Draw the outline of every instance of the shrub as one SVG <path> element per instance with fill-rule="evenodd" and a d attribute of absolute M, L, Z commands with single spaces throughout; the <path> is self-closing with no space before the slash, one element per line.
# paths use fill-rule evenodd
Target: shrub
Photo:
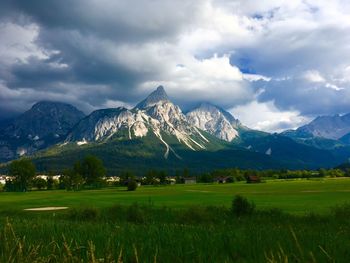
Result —
<path fill-rule="evenodd" d="M 130 191 L 135 191 L 138 186 L 136 181 L 134 180 L 130 180 L 127 185 L 127 190 Z"/>
<path fill-rule="evenodd" d="M 69 217 L 69 218 L 77 220 L 84 220 L 91 221 L 96 220 L 99 216 L 99 211 L 97 208 L 93 207 L 84 207 L 86 208 L 72 209 L 70 210 L 68 215 Z"/>
<path fill-rule="evenodd" d="M 178 219 L 178 222 L 184 224 L 199 224 L 201 223 L 206 224 L 217 223 L 221 223 L 225 222 L 225 220 L 227 213 L 227 209 L 223 207 L 209 206 L 192 206 L 190 207 L 182 210 L 176 211 L 176 215 Z"/>
<path fill-rule="evenodd" d="M 146 217 L 145 210 L 136 203 L 128 207 L 126 213 L 127 217 L 127 221 L 129 222 L 136 223 L 144 223 Z"/>
<path fill-rule="evenodd" d="M 236 195 L 233 200 L 231 210 L 233 214 L 239 217 L 242 216 L 246 215 L 250 215 L 254 212 L 255 208 L 255 204 L 253 202 L 249 202 L 246 198 L 239 195 Z"/>
<path fill-rule="evenodd" d="M 106 210 L 106 216 L 110 219 L 114 221 L 116 220 L 120 220 L 124 219 L 125 221 L 126 208 L 118 204 L 116 204 Z"/>
<path fill-rule="evenodd" d="M 331 207 L 331 212 L 333 216 L 339 219 L 343 219 L 341 218 L 348 219 L 350 216 L 350 204 L 348 203 L 343 203 L 345 204 L 334 206 L 336 207 Z"/>

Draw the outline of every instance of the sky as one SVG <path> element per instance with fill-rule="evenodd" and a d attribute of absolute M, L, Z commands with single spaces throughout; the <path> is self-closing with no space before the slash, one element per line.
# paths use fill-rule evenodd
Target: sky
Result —
<path fill-rule="evenodd" d="M 13 117 L 28 109 L 36 102 L 42 100 L 62 101 L 73 104 L 87 114 L 96 109 L 121 106 L 132 107 L 160 85 L 164 86 L 170 98 L 185 111 L 202 102 L 211 102 L 226 109 L 248 127 L 271 132 L 276 132 L 301 126 L 317 116 L 322 115 L 344 114 L 350 112 L 350 2 L 346 0 L 267 0 L 263 1 L 245 0 L 81 0 L 66 1 L 46 0 L 2 0 L 0 4 L 0 120 Z"/>

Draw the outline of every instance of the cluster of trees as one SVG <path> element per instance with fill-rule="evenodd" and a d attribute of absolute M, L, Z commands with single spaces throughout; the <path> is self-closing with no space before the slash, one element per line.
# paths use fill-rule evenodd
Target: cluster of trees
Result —
<path fill-rule="evenodd" d="M 122 172 L 119 176 L 120 178 L 119 182 L 112 183 L 116 185 L 128 186 L 128 190 L 135 190 L 139 184 L 148 185 L 157 185 L 175 183 L 183 183 L 185 178 L 191 177 L 195 177 L 197 182 L 210 183 L 220 180 L 220 178 L 224 178 L 225 182 L 244 181 L 253 176 L 257 178 L 289 179 L 296 178 L 331 177 L 350 177 L 350 169 L 321 169 L 316 171 L 308 170 L 266 170 L 262 171 L 254 170 L 244 170 L 233 168 L 231 169 L 221 169 L 210 172 L 198 174 L 194 174 L 190 173 L 189 169 L 179 170 L 175 174 L 170 174 L 164 170 L 148 170 L 143 177 L 138 177 L 131 171 Z M 8 174 L 13 178 L 5 182 L 4 191 L 27 191 L 32 188 L 40 189 L 56 189 L 79 190 L 83 188 L 100 188 L 108 185 L 105 179 L 106 174 L 106 170 L 101 160 L 94 156 L 86 156 L 83 160 L 75 162 L 72 168 L 64 170 L 63 174 L 58 180 L 54 180 L 52 175 L 49 175 L 46 180 L 36 176 L 36 170 L 34 164 L 28 159 L 22 159 L 13 161 L 9 166 Z"/>
<path fill-rule="evenodd" d="M 191 174 L 189 168 L 184 168 L 186 169 L 176 171 L 175 174 L 169 172 L 165 170 L 161 170 L 151 169 L 145 172 L 144 176 L 137 176 L 131 171 L 124 171 L 119 174 L 120 181 L 119 181 L 118 185 L 126 185 L 131 180 L 133 180 L 140 184 L 145 185 L 163 185 L 168 184 L 175 183 L 179 184 L 184 183 L 184 178 L 192 177 L 196 177 L 196 174 Z"/>
<path fill-rule="evenodd" d="M 65 170 L 60 178 L 60 188 L 64 188 L 68 190 L 73 190 L 77 191 L 83 188 L 100 188 L 106 185 L 104 178 L 106 174 L 106 170 L 101 159 L 91 155 L 86 157 L 81 161 L 77 161 L 73 166 L 73 167 Z"/>
<path fill-rule="evenodd" d="M 314 171 L 314 170 L 261 170 L 242 170 L 235 168 L 231 169 L 223 169 L 215 170 L 209 173 L 197 175 L 197 181 L 204 182 L 212 182 L 221 177 L 225 177 L 227 178 L 226 182 L 242 181 L 246 180 L 250 176 L 255 176 L 259 178 L 287 179 L 302 178 L 307 178 L 330 177 L 350 177 L 350 170 L 332 169 L 322 169 Z"/>
<path fill-rule="evenodd" d="M 78 161 L 72 166 L 74 167 L 65 170 L 58 180 L 53 179 L 53 176 L 48 176 L 46 180 L 36 176 L 36 169 L 33 163 L 28 159 L 22 159 L 11 162 L 8 173 L 11 179 L 6 181 L 4 188 L 5 191 L 18 191 L 25 192 L 32 188 L 40 189 L 56 189 L 79 190 L 83 188 L 98 188 L 106 185 L 104 178 L 106 174 L 106 170 L 101 160 L 93 156 L 86 156 L 82 161 Z"/>
<path fill-rule="evenodd" d="M 5 191 L 19 191 L 23 192 L 28 191 L 34 178 L 36 174 L 36 169 L 34 165 L 30 160 L 26 159 L 19 159 L 21 160 L 16 160 L 11 163 L 9 167 L 9 175 L 13 177 L 13 179 L 11 180 L 7 180 L 4 187 Z"/>

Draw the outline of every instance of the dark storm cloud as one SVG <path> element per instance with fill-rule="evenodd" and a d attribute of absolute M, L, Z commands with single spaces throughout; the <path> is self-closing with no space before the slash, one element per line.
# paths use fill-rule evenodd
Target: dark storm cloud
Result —
<path fill-rule="evenodd" d="M 301 0 L 290 1 L 274 0 L 261 1 L 247 0 L 181 0 L 177 1 L 165 0 L 77 0 L 73 1 L 39 0 L 2 0 L 0 7 L 0 119 L 28 108 L 37 100 L 59 100 L 74 104 L 87 112 L 102 107 L 134 104 L 158 85 L 163 84 L 174 101 L 187 108 L 201 101 L 211 101 L 225 108 L 231 108 L 242 105 L 249 105 L 253 102 L 268 103 L 274 115 L 277 111 L 292 111 L 297 117 L 299 113 L 309 116 L 350 111 L 347 105 L 350 98 L 350 21 L 348 16 L 350 5 L 344 0 L 333 1 Z M 256 81 L 245 77 L 241 72 L 271 77 L 271 81 Z M 287 127 L 292 121 L 277 120 L 271 127 Z M 259 118 L 255 122 L 264 122 Z"/>
<path fill-rule="evenodd" d="M 135 103 L 140 96 L 133 91 L 137 85 L 149 77 L 149 73 L 138 72 L 123 65 L 123 60 L 129 59 L 119 54 L 117 58 L 115 53 L 120 45 L 136 45 L 146 43 L 150 41 L 163 41 L 174 38 L 182 28 L 189 25 L 196 16 L 200 8 L 194 1 L 180 1 L 176 3 L 169 1 L 98 1 L 73 1 L 69 2 L 61 1 L 3 1 L 0 6 L 1 22 L 10 22 L 24 25 L 33 23 L 39 26 L 38 35 L 35 40 L 36 45 L 46 54 L 46 58 L 34 56 L 28 58 L 25 62 L 17 61 L 0 70 L 0 77 L 10 89 L 17 90 L 23 89 L 39 91 L 50 91 L 56 96 L 62 90 L 62 86 L 69 86 L 74 89 L 78 100 L 85 100 L 91 107 L 98 106 L 107 99 L 112 100 L 120 100 Z M 23 97 L 22 103 L 30 104 Z M 7 115 L 4 110 L 1 115 Z M 101 89 L 106 84 L 107 88 Z"/>
<path fill-rule="evenodd" d="M 12 8 L 20 11 L 28 15 L 36 22 L 47 28 L 56 29 L 77 30 L 83 34 L 92 34 L 103 38 L 107 38 L 119 41 L 144 41 L 148 39 L 156 39 L 172 37 L 184 27 L 188 26 L 196 16 L 200 9 L 196 1 L 178 1 L 174 2 L 170 1 L 155 0 L 151 1 L 146 0 L 112 1 L 77 0 L 68 2 L 64 1 L 48 0 L 44 1 L 38 0 L 27 1 L 19 0 L 11 0 L 12 4 Z"/>
<path fill-rule="evenodd" d="M 264 102 L 274 100 L 276 106 L 280 109 L 284 110 L 297 109 L 304 115 L 310 116 L 325 115 L 350 112 L 350 105 L 349 103 L 350 93 L 348 89 L 342 88 L 335 89 L 330 87 L 330 85 L 325 82 L 315 83 L 311 83 L 304 80 L 304 79 L 299 78 L 295 79 L 273 80 L 269 82 L 262 81 L 256 84 L 259 88 L 264 88 L 264 91 L 258 97 L 259 101 Z"/>

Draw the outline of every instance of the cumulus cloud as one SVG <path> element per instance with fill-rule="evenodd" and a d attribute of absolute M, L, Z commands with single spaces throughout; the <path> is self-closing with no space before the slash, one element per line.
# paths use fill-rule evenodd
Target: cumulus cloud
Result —
<path fill-rule="evenodd" d="M 310 119 L 306 117 L 301 116 L 298 111 L 281 111 L 275 106 L 273 101 L 262 103 L 256 101 L 252 101 L 244 105 L 240 105 L 229 110 L 236 117 L 240 119 L 243 123 L 252 128 L 268 132 L 280 132 L 284 130 L 290 129 L 294 129 L 307 123 Z"/>
<path fill-rule="evenodd" d="M 350 112 L 350 45 L 350 5 L 349 1 L 303 0 L 288 1 L 278 0 L 257 1 L 249 0 L 181 0 L 177 1 L 163 0 L 114 1 L 75 0 L 68 5 L 61 1 L 38 1 L 4 0 L 0 5 L 0 81 L 1 85 L 0 118 L 18 113 L 42 98 L 70 102 L 87 112 L 102 107 L 126 106 L 131 107 L 161 83 L 175 102 L 187 109 L 201 101 L 211 101 L 227 109 L 233 109 L 247 125 L 270 131 L 293 127 L 316 115 Z M 253 110 L 264 112 L 259 118 L 248 117 L 244 110 L 258 116 Z"/>

